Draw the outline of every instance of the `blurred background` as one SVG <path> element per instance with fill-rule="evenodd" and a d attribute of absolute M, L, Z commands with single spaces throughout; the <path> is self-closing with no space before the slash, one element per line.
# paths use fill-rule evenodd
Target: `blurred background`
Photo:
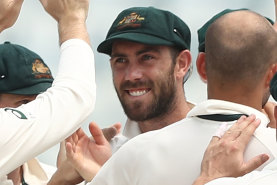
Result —
<path fill-rule="evenodd" d="M 270 18 L 275 21 L 274 0 L 91 0 L 89 15 L 87 21 L 87 25 L 95 55 L 97 91 L 97 98 L 95 110 L 91 116 L 85 121 L 82 127 L 88 133 L 88 122 L 94 121 L 102 127 L 107 127 L 117 122 L 121 122 L 123 127 L 126 120 L 126 117 L 119 102 L 113 86 L 111 72 L 109 64 L 109 57 L 103 54 L 97 53 L 96 49 L 100 42 L 104 40 L 107 32 L 110 26 L 119 13 L 124 9 L 135 6 L 153 6 L 157 8 L 168 10 L 174 13 L 185 21 L 191 29 L 192 36 L 191 49 L 193 60 L 193 71 L 192 75 L 185 85 L 185 90 L 188 101 L 195 103 L 201 102 L 207 98 L 206 87 L 198 76 L 195 65 L 198 44 L 197 39 L 197 31 L 206 21 L 219 12 L 227 8 L 233 9 L 240 8 L 248 8 Z M 58 67 L 59 55 L 59 50 L 57 26 L 56 22 L 44 11 L 38 0 L 29 1 L 25 0 L 18 20 L 13 27 L 1 33 L 0 38 L 0 42 L 9 41 L 13 43 L 22 45 L 34 51 L 40 55 L 49 66 L 54 76 L 56 76 Z M 48 164 L 55 165 L 57 153 L 59 148 L 58 144 L 39 156 L 40 160 Z"/>

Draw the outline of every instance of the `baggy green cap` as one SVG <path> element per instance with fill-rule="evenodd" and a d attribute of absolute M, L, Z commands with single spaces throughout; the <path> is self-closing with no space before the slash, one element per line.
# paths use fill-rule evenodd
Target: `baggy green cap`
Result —
<path fill-rule="evenodd" d="M 198 49 L 199 52 L 205 52 L 205 36 L 208 29 L 211 24 L 216 20 L 222 16 L 228 13 L 234 12 L 237 11 L 245 10 L 249 10 L 250 9 L 242 8 L 240 9 L 226 9 L 222 11 L 214 16 L 207 22 L 198 30 L 198 40 L 199 44 Z M 274 22 L 270 19 L 266 17 L 265 17 L 273 26 Z"/>
<path fill-rule="evenodd" d="M 9 42 L 4 42 L 6 43 L 0 45 L 0 93 L 16 94 L 25 95 L 33 95 L 38 94 L 47 90 L 52 85 L 53 79 L 51 72 L 47 65 L 43 61 L 40 56 L 26 48 L 19 45 L 13 44 Z"/>
<path fill-rule="evenodd" d="M 175 46 L 181 50 L 186 49 L 190 49 L 191 35 L 189 27 L 177 16 L 172 13 L 168 11 L 157 9 L 153 7 L 134 7 L 122 11 L 115 20 L 109 30 L 105 40 L 98 46 L 97 51 L 103 53 L 110 55 L 112 50 L 112 45 L 115 40 L 123 40 L 141 43 L 151 45 L 160 45 Z"/>

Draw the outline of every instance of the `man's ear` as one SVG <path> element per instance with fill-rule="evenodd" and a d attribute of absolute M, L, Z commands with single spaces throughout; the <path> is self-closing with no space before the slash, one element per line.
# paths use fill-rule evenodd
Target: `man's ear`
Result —
<path fill-rule="evenodd" d="M 200 52 L 198 55 L 196 63 L 198 73 L 201 79 L 204 83 L 207 83 L 206 65 L 205 62 L 205 54 L 204 52 Z"/>
<path fill-rule="evenodd" d="M 277 71 L 277 64 L 272 64 L 267 74 L 268 74 L 266 78 L 266 82 L 265 86 L 268 87 L 270 86 L 270 83 L 272 79 Z"/>
<path fill-rule="evenodd" d="M 184 76 L 185 76 L 187 72 L 188 74 L 189 69 L 191 66 L 191 61 L 192 59 L 191 54 L 189 50 L 182 50 L 179 54 L 176 60 L 176 64 L 175 68 L 176 72 L 176 78 L 181 80 L 183 81 Z"/>

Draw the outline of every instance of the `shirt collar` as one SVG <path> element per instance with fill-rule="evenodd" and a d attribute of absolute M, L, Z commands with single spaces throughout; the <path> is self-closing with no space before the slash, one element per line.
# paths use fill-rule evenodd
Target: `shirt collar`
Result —
<path fill-rule="evenodd" d="M 261 112 L 251 107 L 231 102 L 220 100 L 216 100 L 210 99 L 198 104 L 188 113 L 187 117 L 195 117 L 199 115 L 219 114 L 246 114 L 248 115 L 253 114 L 257 116 L 255 117 L 261 119 L 261 125 L 268 126 L 266 125 L 270 122 L 267 116 Z"/>

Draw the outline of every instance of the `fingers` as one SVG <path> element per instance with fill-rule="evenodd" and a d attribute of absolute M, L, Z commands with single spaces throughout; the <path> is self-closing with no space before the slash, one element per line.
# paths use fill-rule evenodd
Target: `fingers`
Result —
<path fill-rule="evenodd" d="M 74 153 L 72 144 L 70 142 L 66 142 L 65 145 L 66 153 L 66 157 L 69 159 L 73 159 L 74 157 Z"/>
<path fill-rule="evenodd" d="M 237 142 L 241 144 L 243 146 L 243 150 L 249 142 L 253 135 L 255 131 L 258 127 L 260 124 L 260 119 L 256 119 L 251 122 L 250 123 L 248 127 L 246 127 L 243 131 L 242 129 L 242 134 L 238 138 Z"/>
<path fill-rule="evenodd" d="M 82 129 L 83 128 L 80 128 L 70 136 L 69 137 L 65 139 L 66 145 L 66 147 L 68 143 L 69 144 L 71 145 L 71 148 L 73 151 L 74 152 L 76 148 L 75 147 L 77 144 L 80 138 L 84 136 L 85 135 L 86 135 Z"/>
<path fill-rule="evenodd" d="M 101 145 L 105 144 L 107 141 L 102 131 L 95 122 L 91 122 L 89 125 L 89 128 L 90 132 L 94 139 L 96 144 Z"/>
<path fill-rule="evenodd" d="M 250 172 L 256 169 L 266 162 L 269 158 L 270 157 L 266 154 L 262 154 L 260 155 L 255 157 L 246 163 L 245 166 L 242 171 L 246 172 L 245 173 L 245 174 Z"/>
<path fill-rule="evenodd" d="M 219 126 L 221 127 L 219 127 L 214 135 L 216 137 L 221 138 L 227 130 L 228 128 L 228 126 L 226 122 L 223 123 Z"/>
<path fill-rule="evenodd" d="M 245 128 L 252 122 L 256 119 L 256 116 L 252 114 L 247 117 L 245 116 L 241 116 L 239 120 L 231 127 L 231 131 L 233 129 L 235 130 L 239 129 L 241 130 Z"/>
<path fill-rule="evenodd" d="M 255 131 L 259 125 L 260 124 L 260 120 L 258 119 L 254 119 L 256 118 L 255 115 L 251 115 L 248 117 L 242 116 L 230 129 L 225 132 L 221 139 L 223 144 L 225 140 L 225 142 L 228 143 L 230 143 L 230 141 L 236 142 L 237 147 L 234 148 L 240 147 L 239 148 L 242 150 L 244 150 L 247 145 L 252 137 Z M 215 138 L 214 141 L 215 142 L 216 142 Z"/>
<path fill-rule="evenodd" d="M 241 129 L 243 129 L 248 123 L 249 119 L 253 119 L 252 117 L 246 118 L 245 116 L 241 116 L 237 122 L 230 127 L 232 128 L 230 128 L 226 131 L 222 137 L 222 139 L 224 139 L 232 141 L 236 139 L 241 133 Z"/>
<path fill-rule="evenodd" d="M 251 124 L 255 122 L 256 117 L 255 115 L 251 115 L 247 117 L 245 116 L 243 116 L 224 134 L 222 138 L 224 139 L 224 138 L 232 141 L 236 139 L 243 133 L 245 128 L 246 128 Z M 253 128 L 251 127 L 249 131 L 252 131 Z M 252 132 L 251 136 L 253 134 Z"/>

